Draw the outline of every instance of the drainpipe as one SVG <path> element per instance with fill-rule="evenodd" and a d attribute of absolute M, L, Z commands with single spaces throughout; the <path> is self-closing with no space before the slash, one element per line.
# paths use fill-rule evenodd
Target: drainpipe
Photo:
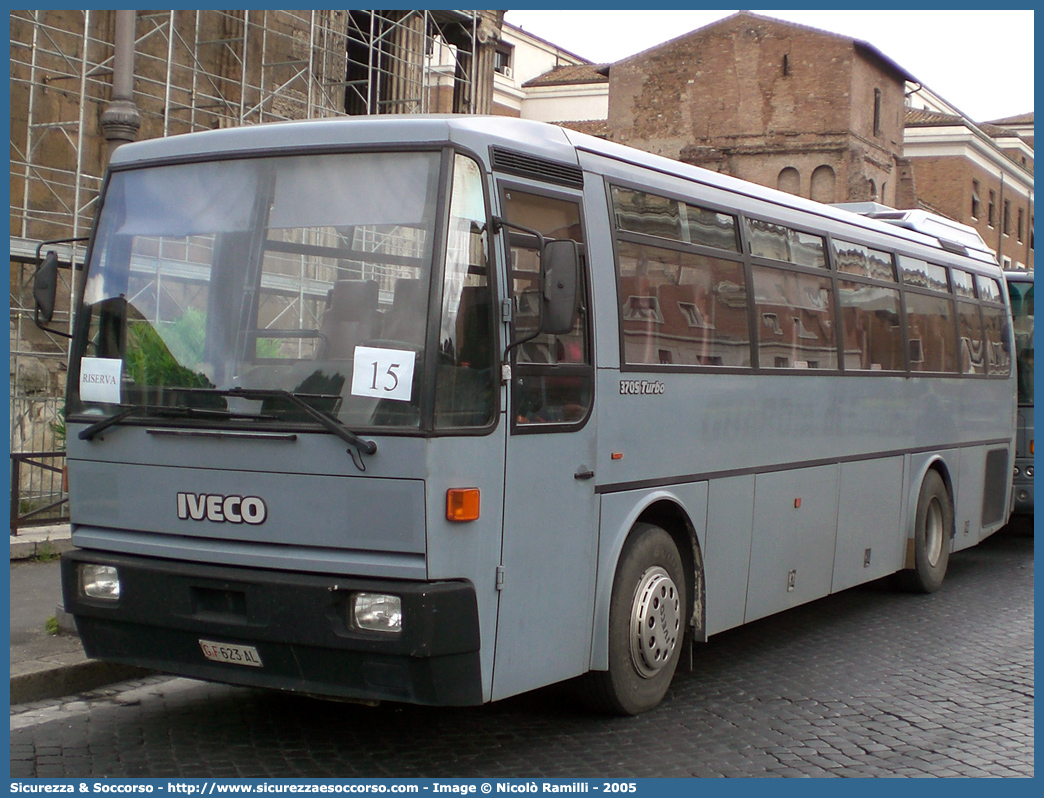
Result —
<path fill-rule="evenodd" d="M 135 27 L 136 19 L 134 10 L 116 10 L 115 15 L 114 59 L 111 101 L 102 112 L 100 119 L 103 134 L 107 143 L 106 164 L 119 144 L 136 140 L 141 123 L 141 116 L 133 100 Z"/>
<path fill-rule="evenodd" d="M 1004 262 L 1002 249 L 1005 230 L 1004 194 L 1004 173 L 1002 165 L 1000 177 L 998 232 L 998 259 L 1002 268 Z"/>

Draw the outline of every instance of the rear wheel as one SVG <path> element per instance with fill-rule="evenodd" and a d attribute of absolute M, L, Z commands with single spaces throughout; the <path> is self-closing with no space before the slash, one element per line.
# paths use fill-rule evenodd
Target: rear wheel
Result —
<path fill-rule="evenodd" d="M 932 593 L 940 588 L 943 582 L 947 568 L 954 521 L 954 513 L 949 494 L 941 477 L 937 471 L 931 469 L 926 475 L 922 484 L 918 500 L 915 522 L 914 553 L 915 567 L 900 572 L 897 576 L 901 587 L 914 592 Z"/>
<path fill-rule="evenodd" d="M 677 547 L 670 535 L 660 527 L 642 523 L 636 525 L 624 547 L 614 580 L 609 619 L 609 671 L 588 673 L 584 679 L 585 697 L 595 708 L 617 714 L 636 715 L 658 705 L 669 687 L 679 660 L 685 631 L 687 607 L 683 565 Z"/>

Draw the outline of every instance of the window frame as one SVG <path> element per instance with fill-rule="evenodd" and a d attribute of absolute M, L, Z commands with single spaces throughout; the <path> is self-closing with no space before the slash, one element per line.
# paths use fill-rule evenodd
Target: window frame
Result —
<path fill-rule="evenodd" d="M 585 364 L 561 364 L 517 363 L 518 346 L 512 347 L 507 363 L 512 373 L 506 402 L 510 412 L 508 430 L 511 435 L 562 433 L 575 432 L 586 426 L 593 416 L 596 397 L 596 369 L 594 359 L 594 342 L 595 334 L 592 281 L 588 255 L 589 227 L 586 219 L 583 189 L 572 189 L 494 170 L 494 188 L 502 218 L 506 219 L 507 191 L 515 190 L 534 196 L 573 203 L 577 206 L 579 222 L 583 241 L 577 242 L 580 258 L 581 282 L 583 289 L 580 300 L 580 314 L 586 327 Z M 530 373 L 535 375 L 552 368 L 556 370 L 552 376 L 571 377 L 589 377 L 590 398 L 582 418 L 574 421 L 538 423 L 518 423 L 516 412 L 516 384 L 522 375 Z M 528 236 L 505 225 L 497 237 L 499 241 L 493 249 L 503 255 L 503 274 L 506 281 L 502 300 L 512 303 L 514 292 L 510 252 L 512 234 Z M 504 348 L 510 344 L 515 329 L 514 310 L 510 319 L 497 326 L 508 329 L 508 338 L 498 352 L 503 364 Z"/>
<path fill-rule="evenodd" d="M 855 227 L 840 232 L 831 223 L 819 229 L 779 218 L 778 214 L 754 212 L 699 197 L 639 184 L 622 177 L 603 175 L 614 264 L 615 319 L 621 373 L 687 373 L 816 376 L 851 376 L 870 378 L 996 379 L 1009 377 L 1012 366 L 1001 372 L 987 366 L 984 373 L 961 372 L 960 349 L 959 302 L 971 302 L 980 308 L 984 345 L 987 345 L 985 308 L 1002 309 L 1005 303 L 980 299 L 977 279 L 998 279 L 975 270 L 972 262 L 958 266 L 948 261 L 946 253 L 915 253 L 917 247 L 894 246 L 903 242 L 877 241 L 878 236 Z M 716 258 L 742 265 L 745 286 L 751 366 L 712 366 L 692 364 L 629 363 L 626 358 L 620 276 L 621 242 Z M 780 368 L 760 363 L 759 328 L 760 319 L 755 306 L 753 290 L 753 269 L 758 266 L 830 279 L 831 288 L 832 324 L 837 367 L 832 369 Z M 617 226 L 612 188 L 639 191 L 737 218 L 740 253 L 621 229 Z M 898 292 L 903 367 L 890 370 L 845 368 L 842 290 L 842 281 L 884 288 Z M 915 371 L 914 347 L 910 337 L 909 300 L 910 295 L 922 295 L 944 300 L 952 312 L 949 336 L 957 354 L 956 371 Z M 825 266 L 809 266 L 752 254 L 749 221 L 763 221 L 822 239 Z M 893 280 L 840 271 L 834 250 L 835 240 L 891 256 Z M 926 263 L 938 277 L 945 276 L 945 289 L 917 285 L 905 279 L 903 259 Z M 971 275 L 976 295 L 971 299 L 957 295 L 952 270 Z"/>
<path fill-rule="evenodd" d="M 614 271 L 615 321 L 617 334 L 620 370 L 624 373 L 692 373 L 748 374 L 754 372 L 754 361 L 748 366 L 704 366 L 692 364 L 627 363 L 624 333 L 623 298 L 620 292 L 620 242 L 715 258 L 739 264 L 744 276 L 744 291 L 750 286 L 749 258 L 745 253 L 746 246 L 741 211 L 701 198 L 685 197 L 674 192 L 655 189 L 626 179 L 604 176 L 604 188 L 609 219 Z M 730 250 L 625 230 L 618 227 L 613 199 L 613 188 L 650 194 L 666 199 L 693 205 L 708 211 L 733 217 L 737 249 Z M 748 346 L 751 347 L 752 319 L 748 296 L 747 308 Z M 753 357 L 752 349 L 748 354 Z"/>
<path fill-rule="evenodd" d="M 828 250 L 837 293 L 836 306 L 838 310 L 837 335 L 839 351 L 839 363 L 841 372 L 847 376 L 886 377 L 907 376 L 911 374 L 911 359 L 906 312 L 906 305 L 898 253 L 893 249 L 886 250 L 877 245 L 864 243 L 847 236 L 838 238 L 831 234 L 827 236 Z M 897 293 L 899 305 L 899 330 L 903 364 L 901 369 L 850 369 L 845 366 L 844 334 L 845 330 L 843 314 L 844 306 L 841 295 L 842 281 L 892 290 Z M 890 255 L 892 266 L 892 280 L 887 280 L 879 277 L 842 271 L 838 267 L 836 246 L 840 243 L 863 247 L 868 250 Z"/>

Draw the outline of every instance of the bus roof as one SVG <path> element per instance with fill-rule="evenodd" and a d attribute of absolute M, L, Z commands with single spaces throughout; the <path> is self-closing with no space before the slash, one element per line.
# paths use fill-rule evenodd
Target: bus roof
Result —
<path fill-rule="evenodd" d="M 586 152 L 749 197 L 948 252 L 955 252 L 950 239 L 945 245 L 938 235 L 950 228 L 942 227 L 934 233 L 902 227 L 842 208 L 826 205 L 756 184 L 547 123 L 509 117 L 447 114 L 443 115 L 398 115 L 330 117 L 316 120 L 288 121 L 193 133 L 129 143 L 116 149 L 109 164 L 116 169 L 162 162 L 233 156 L 269 154 L 291 149 L 333 150 L 350 146 L 377 146 L 391 142 L 411 147 L 438 146 L 453 143 L 485 154 L 491 144 L 568 164 L 581 165 L 581 153 Z M 959 244 L 964 251 L 957 252 L 982 263 L 997 266 L 992 253 Z"/>

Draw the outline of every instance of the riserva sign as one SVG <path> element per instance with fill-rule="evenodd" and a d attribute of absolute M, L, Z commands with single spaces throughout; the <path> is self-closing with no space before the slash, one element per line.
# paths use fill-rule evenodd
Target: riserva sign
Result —
<path fill-rule="evenodd" d="M 262 498 L 254 496 L 248 496 L 209 494 L 200 494 L 180 492 L 177 495 L 177 515 L 180 520 L 207 521 L 218 523 L 244 523 L 254 525 L 263 524 L 267 517 L 267 506 Z"/>

